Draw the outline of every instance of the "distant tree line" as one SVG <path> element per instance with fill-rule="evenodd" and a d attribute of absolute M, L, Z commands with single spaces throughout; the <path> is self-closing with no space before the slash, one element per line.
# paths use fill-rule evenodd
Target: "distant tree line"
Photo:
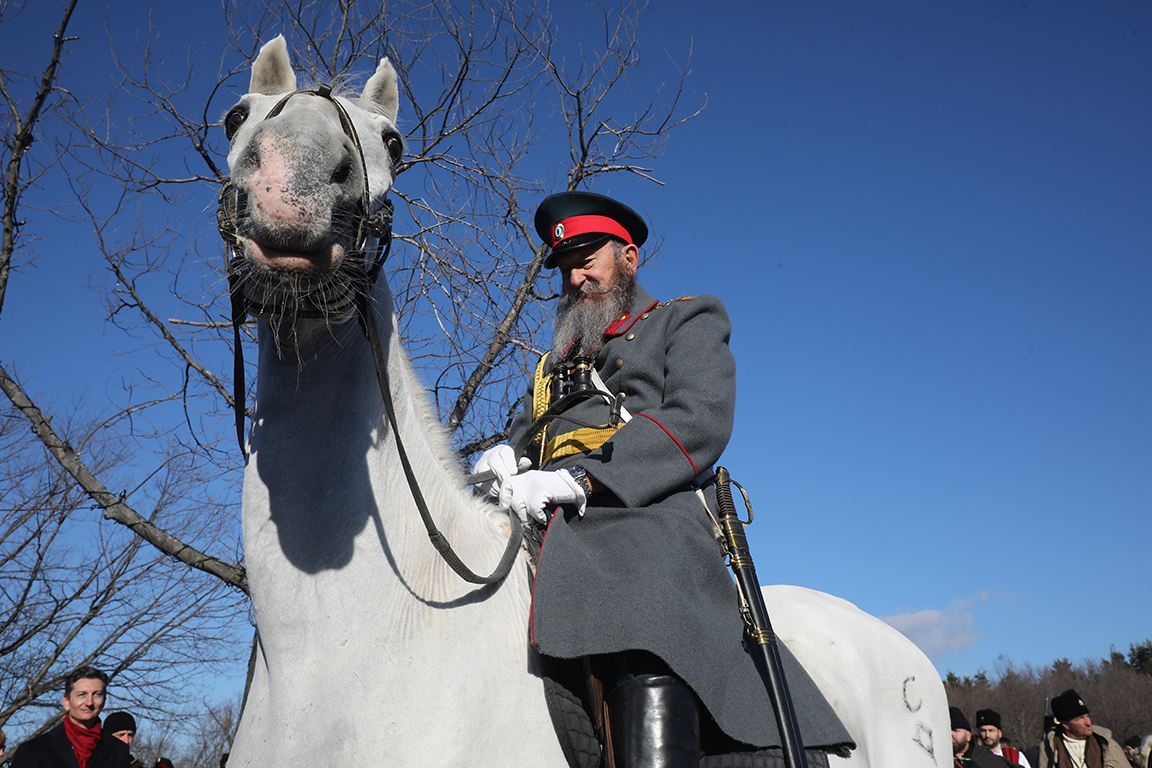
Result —
<path fill-rule="evenodd" d="M 945 678 L 945 685 L 950 705 L 960 707 L 974 724 L 976 710 L 990 708 L 1001 714 L 1004 734 L 1022 748 L 1033 745 L 1041 739 L 1044 715 L 1049 713 L 1048 701 L 1071 687 L 1077 691 L 1089 709 L 1094 725 L 1109 728 L 1117 741 L 1152 733 L 1152 639 L 1130 645 L 1127 655 L 1112 648 L 1109 657 L 1096 661 L 1087 660 L 1074 666 L 1066 657 L 1039 668 L 1026 664 L 1018 666 L 1002 657 L 991 679 L 985 671 L 979 671 L 973 676 L 960 677 L 949 670 Z"/>

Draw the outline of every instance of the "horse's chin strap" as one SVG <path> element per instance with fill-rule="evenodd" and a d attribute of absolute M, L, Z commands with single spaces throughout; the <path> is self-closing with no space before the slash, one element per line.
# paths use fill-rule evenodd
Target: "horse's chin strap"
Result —
<path fill-rule="evenodd" d="M 244 434 L 244 424 L 246 413 L 245 378 L 241 329 L 249 314 L 271 314 L 275 310 L 252 301 L 246 294 L 243 284 L 243 271 L 237 266 L 244 257 L 238 251 L 243 247 L 238 239 L 234 242 L 225 237 L 232 255 L 227 272 L 231 305 L 231 321 L 234 339 L 234 370 L 233 405 L 235 414 L 236 432 L 239 448 L 246 461 L 248 456 Z M 391 216 L 393 208 L 390 201 L 386 197 L 376 213 L 382 230 L 374 233 L 377 238 L 373 253 L 360 253 L 362 276 L 355 280 L 357 294 L 367 294 L 375 283 L 390 253 L 392 242 Z M 312 308 L 300 307 L 295 313 L 295 317 L 313 319 L 331 316 L 331 310 L 321 307 Z"/>
<path fill-rule="evenodd" d="M 448 541 L 436 526 L 424 497 L 402 441 L 393 401 L 387 367 L 375 319 L 370 291 L 390 251 L 391 231 L 389 217 L 388 230 L 371 264 L 362 279 L 356 281 L 356 306 L 358 320 L 369 344 L 386 413 L 400 460 L 414 500 L 432 545 L 456 574 L 469 583 L 486 585 L 501 582 L 510 571 L 523 539 L 523 531 L 513 512 L 509 511 L 511 534 L 501 559 L 493 571 L 487 576 L 479 576 L 463 563 Z M 244 437 L 245 400 L 244 367 L 240 329 L 248 314 L 249 304 L 240 285 L 235 284 L 231 286 L 232 322 L 234 333 L 234 397 L 237 439 L 246 461 L 248 457 Z"/>

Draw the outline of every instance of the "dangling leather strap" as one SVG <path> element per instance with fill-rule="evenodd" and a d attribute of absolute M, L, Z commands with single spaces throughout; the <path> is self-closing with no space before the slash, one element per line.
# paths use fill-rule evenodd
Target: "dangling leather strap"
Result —
<path fill-rule="evenodd" d="M 388 420 L 393 434 L 398 454 L 414 500 L 433 546 L 454 572 L 467 582 L 478 584 L 491 584 L 504 580 L 516 558 L 524 533 L 513 511 L 508 510 L 512 530 L 503 556 L 493 572 L 487 576 L 478 576 L 462 562 L 450 544 L 436 526 L 421 491 L 402 441 L 394 408 L 387 367 L 373 313 L 371 298 L 366 290 L 359 293 L 360 322 L 368 338 Z"/>
<path fill-rule="evenodd" d="M 246 404 L 245 375 L 241 334 L 240 330 L 247 316 L 247 312 L 242 289 L 237 285 L 230 285 L 230 292 L 232 311 L 232 323 L 234 335 L 234 378 L 233 395 L 234 399 L 233 408 L 235 414 L 236 432 L 239 446 L 246 463 L 248 458 L 244 436 L 244 425 L 246 413 Z"/>

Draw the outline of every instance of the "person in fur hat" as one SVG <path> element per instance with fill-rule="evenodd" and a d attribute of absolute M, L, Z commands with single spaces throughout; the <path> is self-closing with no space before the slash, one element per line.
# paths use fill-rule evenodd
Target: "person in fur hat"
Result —
<path fill-rule="evenodd" d="M 1069 689 L 1052 700 L 1051 708 L 1058 726 L 1046 735 L 1040 754 L 1040 768 L 1131 768 L 1120 745 L 1113 740 L 1108 729 L 1093 725 L 1088 709 L 1076 690 Z"/>

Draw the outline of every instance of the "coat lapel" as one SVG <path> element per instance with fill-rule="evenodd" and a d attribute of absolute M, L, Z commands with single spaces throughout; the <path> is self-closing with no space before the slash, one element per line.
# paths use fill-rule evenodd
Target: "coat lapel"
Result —
<path fill-rule="evenodd" d="M 75 755 L 72 745 L 67 735 L 63 721 L 50 732 L 51 736 L 49 742 L 53 750 L 67 768 L 79 768 L 78 762 Z"/>

